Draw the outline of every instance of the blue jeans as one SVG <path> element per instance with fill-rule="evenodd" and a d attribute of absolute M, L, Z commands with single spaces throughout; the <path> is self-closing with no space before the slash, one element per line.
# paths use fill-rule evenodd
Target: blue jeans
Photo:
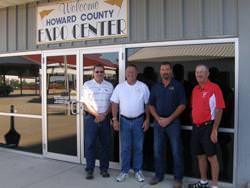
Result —
<path fill-rule="evenodd" d="M 95 117 L 89 114 L 84 117 L 84 124 L 85 152 L 86 162 L 87 162 L 85 170 L 88 171 L 93 171 L 95 167 L 96 151 L 96 146 L 97 140 L 99 137 L 100 145 L 100 170 L 103 171 L 108 169 L 109 167 L 109 160 L 110 140 L 110 120 L 107 118 L 103 121 L 99 123 L 94 122 Z"/>
<path fill-rule="evenodd" d="M 165 137 L 166 135 L 169 139 L 171 147 L 172 154 L 174 162 L 174 174 L 175 180 L 177 180 L 181 181 L 183 177 L 183 172 L 184 168 L 182 152 L 181 131 L 181 127 L 179 123 L 173 123 L 163 128 L 159 124 L 155 122 L 154 125 L 154 150 L 155 170 L 155 176 L 160 180 L 162 180 L 164 176 L 165 172 L 164 151 L 165 141 Z"/>
<path fill-rule="evenodd" d="M 121 172 L 126 173 L 128 173 L 131 168 L 131 158 L 133 153 L 133 169 L 136 173 L 137 172 L 142 169 L 143 157 L 143 149 L 144 133 L 142 127 L 144 119 L 143 117 L 138 118 L 134 120 L 129 120 L 123 117 L 121 117 L 120 122 L 120 126 L 121 146 Z"/>

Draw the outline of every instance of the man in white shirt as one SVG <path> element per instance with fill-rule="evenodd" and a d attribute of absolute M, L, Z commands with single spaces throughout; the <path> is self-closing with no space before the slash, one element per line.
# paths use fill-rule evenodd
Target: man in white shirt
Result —
<path fill-rule="evenodd" d="M 93 79 L 85 82 L 83 86 L 83 95 L 81 98 L 81 102 L 83 102 L 86 113 L 84 117 L 84 130 L 85 146 L 86 168 L 86 179 L 94 179 L 93 172 L 95 167 L 95 163 L 96 155 L 95 157 L 96 149 L 96 144 L 98 137 L 100 141 L 100 172 L 103 177 L 108 177 L 110 176 L 108 172 L 109 164 L 109 156 L 110 134 L 110 120 L 108 116 L 110 111 L 110 98 L 112 94 L 113 90 L 113 85 L 109 82 L 104 80 L 104 66 L 100 64 L 95 66 L 93 72 Z"/>
<path fill-rule="evenodd" d="M 141 171 L 143 160 L 143 149 L 144 133 L 149 127 L 149 113 L 147 104 L 149 99 L 149 90 L 147 86 L 143 83 L 137 80 L 137 68 L 134 64 L 129 64 L 126 69 L 126 80 L 118 85 L 117 86 L 114 91 L 111 98 L 112 103 L 113 127 L 115 130 L 120 131 L 121 141 L 121 173 L 117 176 L 116 181 L 121 182 L 127 178 L 129 170 L 131 169 L 131 157 L 133 160 L 133 167 L 137 181 L 142 182 L 145 180 Z M 118 120 L 118 109 L 120 113 L 120 123 Z"/>

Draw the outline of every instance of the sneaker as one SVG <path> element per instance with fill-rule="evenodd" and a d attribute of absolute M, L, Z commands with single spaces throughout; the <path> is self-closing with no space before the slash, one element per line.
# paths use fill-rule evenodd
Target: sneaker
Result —
<path fill-rule="evenodd" d="M 150 185 L 155 185 L 162 181 L 162 179 L 160 179 L 155 176 L 151 178 L 149 182 Z"/>
<path fill-rule="evenodd" d="M 193 184 L 189 184 L 188 187 L 189 188 L 209 188 L 208 182 L 203 184 L 199 181 L 199 182 Z"/>
<path fill-rule="evenodd" d="M 182 181 L 175 180 L 174 185 L 173 183 L 173 188 L 182 188 Z"/>
<path fill-rule="evenodd" d="M 127 173 L 123 173 L 123 172 L 119 174 L 116 178 L 117 182 L 121 182 L 125 180 L 128 176 L 128 174 Z"/>
<path fill-rule="evenodd" d="M 144 182 L 145 179 L 141 171 L 139 171 L 135 173 L 135 177 L 138 182 Z"/>
<path fill-rule="evenodd" d="M 94 178 L 93 173 L 93 171 L 87 171 L 86 174 L 86 179 L 90 180 Z"/>
<path fill-rule="evenodd" d="M 107 170 L 104 170 L 100 172 L 101 176 L 105 178 L 110 177 L 110 175 Z"/>

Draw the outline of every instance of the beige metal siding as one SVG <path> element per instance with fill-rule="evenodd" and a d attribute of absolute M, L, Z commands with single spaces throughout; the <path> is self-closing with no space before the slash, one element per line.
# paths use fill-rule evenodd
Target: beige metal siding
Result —
<path fill-rule="evenodd" d="M 129 41 L 146 41 L 147 39 L 147 30 L 148 32 L 147 25 L 147 1 L 149 0 L 138 0 L 140 1 L 134 0 L 130 0 L 129 5 Z M 141 11 L 138 11 L 139 10 Z"/>
<path fill-rule="evenodd" d="M 183 38 L 201 38 L 203 35 L 203 26 L 202 28 L 203 20 L 203 4 L 201 4 L 205 1 L 195 0 L 183 0 Z"/>
<path fill-rule="evenodd" d="M 7 37 L 6 37 L 8 41 L 7 42 L 7 47 L 8 51 L 15 51 L 18 49 L 16 48 L 17 42 L 17 11 L 16 7 L 10 7 L 8 8 L 7 24 Z"/>
<path fill-rule="evenodd" d="M 28 15 L 27 13 L 27 26 L 26 24 L 27 30 L 26 41 L 28 45 L 27 44 L 27 49 L 25 50 L 32 50 L 36 49 L 36 44 L 35 46 L 36 40 L 36 36 L 35 32 L 36 24 L 36 4 L 32 3 L 34 4 L 29 4 L 27 7 L 28 10 L 27 11 Z"/>
<path fill-rule="evenodd" d="M 6 52 L 7 50 L 7 27 L 6 29 L 7 25 L 7 9 L 0 9 L 0 53 L 2 52 Z"/>
<path fill-rule="evenodd" d="M 202 1 L 204 2 L 203 7 L 203 22 L 204 33 L 202 33 L 206 36 L 214 36 L 223 35 L 223 1 L 221 0 L 212 0 L 208 1 Z"/>
<path fill-rule="evenodd" d="M 177 40 L 196 39 L 206 38 L 237 37 L 238 35 L 237 20 L 237 0 L 129 0 L 129 34 L 128 38 L 104 39 L 93 41 L 82 41 L 48 45 L 44 45 L 36 46 L 36 39 L 35 31 L 36 25 L 36 9 L 37 3 L 34 3 L 1 9 L 0 10 L 0 53 L 20 51 L 25 51 L 37 49 L 67 48 L 72 47 L 77 47 L 92 46 L 140 42 L 163 41 Z M 43 0 L 42 2 L 48 2 L 48 0 Z"/>
<path fill-rule="evenodd" d="M 164 19 L 165 34 L 165 38 L 174 39 L 184 38 L 183 37 L 183 7 L 183 0 L 174 0 L 176 1 L 171 0 L 167 0 L 164 5 L 165 12 Z"/>
<path fill-rule="evenodd" d="M 27 33 L 27 26 L 26 28 L 27 22 L 27 10 L 26 5 L 22 5 L 18 7 L 17 12 L 17 43 L 17 49 L 18 51 L 22 51 L 26 50 L 27 44 L 26 35 L 27 37 L 26 31 Z"/>

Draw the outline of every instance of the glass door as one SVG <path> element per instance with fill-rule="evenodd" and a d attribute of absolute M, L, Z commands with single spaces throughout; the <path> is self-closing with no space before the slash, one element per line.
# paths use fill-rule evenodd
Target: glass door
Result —
<path fill-rule="evenodd" d="M 105 47 L 105 49 L 96 48 L 84 50 L 81 51 L 80 56 L 80 83 L 81 87 L 87 80 L 93 79 L 93 69 L 95 65 L 100 64 L 104 66 L 105 71 L 105 75 L 104 79 L 112 83 L 114 87 L 119 83 L 123 77 L 124 72 L 124 66 L 123 68 L 124 63 L 122 63 L 122 49 L 118 48 L 113 48 Z M 118 165 L 120 157 L 119 146 L 119 133 L 114 131 L 112 127 L 111 114 L 110 115 L 110 121 L 111 125 L 110 134 L 110 148 L 109 156 L 110 162 L 110 167 L 115 168 L 119 168 L 119 165 Z M 82 118 L 83 125 L 83 129 L 81 133 L 82 152 L 81 154 L 83 163 L 86 163 L 85 157 L 84 142 L 84 122 Z M 99 153 L 98 140 L 97 143 L 97 151 L 96 149 L 97 166 L 99 163 Z M 82 96 L 82 89 L 80 92 Z"/>
<path fill-rule="evenodd" d="M 80 106 L 77 102 L 79 97 L 78 76 L 78 55 L 76 50 L 62 50 L 60 51 L 45 52 L 43 57 L 44 63 L 44 86 L 45 90 L 44 95 L 44 120 L 45 136 L 44 134 L 45 144 L 45 155 L 50 158 L 74 162 L 80 162 L 80 152 L 79 125 L 80 123 L 79 118 Z"/>

